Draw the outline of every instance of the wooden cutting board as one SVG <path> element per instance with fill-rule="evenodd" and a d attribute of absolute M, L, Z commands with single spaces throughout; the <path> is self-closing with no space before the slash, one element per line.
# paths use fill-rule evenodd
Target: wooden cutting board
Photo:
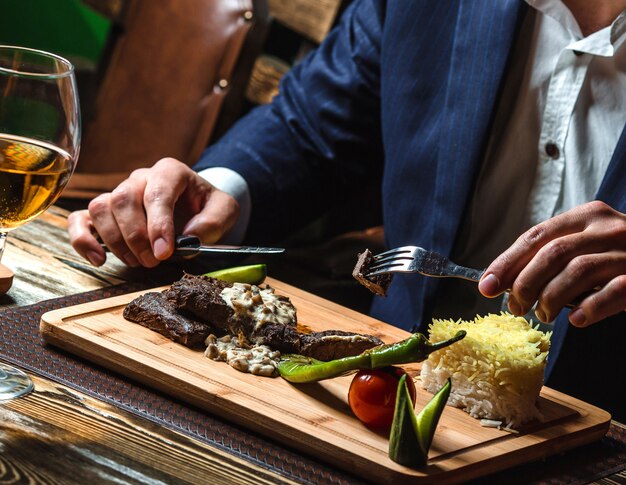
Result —
<path fill-rule="evenodd" d="M 428 466 L 417 470 L 398 465 L 387 457 L 388 441 L 387 437 L 367 429 L 352 414 L 346 401 L 351 375 L 314 384 L 293 385 L 280 378 L 259 377 L 242 373 L 221 362 L 214 362 L 204 357 L 201 351 L 195 351 L 173 342 L 157 333 L 125 320 L 122 315 L 123 306 L 141 293 L 135 293 L 51 311 L 41 317 L 41 333 L 47 342 L 242 425 L 305 453 L 373 481 L 410 481 L 414 483 L 453 483 L 481 476 L 526 462 L 535 460 L 602 438 L 611 423 L 609 413 L 544 386 L 539 405 L 546 421 L 528 426 L 516 434 L 483 426 L 460 409 L 446 407 L 430 450 Z M 409 336 L 406 332 L 276 280 L 267 279 L 277 292 L 289 296 L 297 308 L 299 324 L 314 330 L 335 329 L 363 332 L 377 336 L 388 343 L 401 340 Z M 416 407 L 418 411 L 432 396 L 421 389 L 417 380 L 418 393 Z M 412 376 L 419 376 L 419 363 L 405 367 Z"/>

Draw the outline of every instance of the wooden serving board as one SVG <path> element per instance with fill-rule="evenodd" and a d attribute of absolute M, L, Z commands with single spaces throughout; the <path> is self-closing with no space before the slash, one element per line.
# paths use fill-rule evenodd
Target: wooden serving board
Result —
<path fill-rule="evenodd" d="M 308 454 L 374 481 L 410 481 L 414 483 L 450 483 L 463 481 L 557 453 L 602 438 L 611 423 L 609 414 L 595 407 L 548 388 L 543 389 L 539 404 L 546 421 L 528 426 L 518 434 L 485 427 L 461 410 L 449 406 L 445 409 L 433 441 L 427 466 L 417 471 L 400 465 L 388 459 L 388 437 L 367 429 L 352 414 L 346 400 L 351 375 L 314 384 L 293 385 L 280 378 L 259 377 L 239 372 L 222 362 L 214 362 L 204 357 L 202 352 L 189 349 L 139 325 L 127 321 L 122 317 L 123 306 L 141 293 L 133 293 L 112 298 L 51 311 L 41 317 L 41 333 L 47 342 L 184 400 Z M 406 332 L 278 281 L 267 279 L 277 292 L 289 296 L 297 308 L 299 324 L 314 330 L 335 329 L 363 332 L 378 336 L 387 343 L 401 340 L 409 336 Z M 417 411 L 430 399 L 431 395 L 421 389 L 418 382 Z M 419 376 L 419 364 L 405 366 L 411 375 Z"/>

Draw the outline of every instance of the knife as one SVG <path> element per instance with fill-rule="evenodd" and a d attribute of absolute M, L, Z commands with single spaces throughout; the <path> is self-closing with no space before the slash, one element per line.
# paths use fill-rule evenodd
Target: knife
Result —
<path fill-rule="evenodd" d="M 279 254 L 284 252 L 285 248 L 264 247 L 229 245 L 202 245 L 200 239 L 195 236 L 186 236 L 177 236 L 175 242 L 175 255 L 187 259 L 192 258 L 202 253 L 211 254 Z M 103 250 L 109 251 L 106 245 L 102 244 Z"/>
<path fill-rule="evenodd" d="M 264 247 L 229 245 L 202 245 L 199 238 L 195 236 L 177 236 L 175 243 L 175 252 L 186 259 L 192 258 L 202 253 L 217 253 L 222 254 L 226 253 L 265 254 L 279 254 L 284 252 L 285 248 Z"/>

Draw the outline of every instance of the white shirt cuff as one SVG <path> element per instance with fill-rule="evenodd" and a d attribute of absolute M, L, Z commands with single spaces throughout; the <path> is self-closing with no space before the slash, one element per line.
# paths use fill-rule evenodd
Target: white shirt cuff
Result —
<path fill-rule="evenodd" d="M 197 173 L 217 189 L 227 193 L 236 199 L 240 208 L 240 214 L 236 223 L 220 241 L 220 243 L 229 244 L 240 244 L 244 239 L 248 227 L 251 210 L 251 199 L 248 185 L 244 178 L 238 173 L 226 167 L 211 167 Z"/>

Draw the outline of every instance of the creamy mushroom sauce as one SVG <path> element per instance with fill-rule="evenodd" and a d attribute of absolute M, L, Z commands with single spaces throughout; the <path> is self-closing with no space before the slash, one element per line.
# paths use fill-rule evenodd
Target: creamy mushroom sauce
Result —
<path fill-rule="evenodd" d="M 296 321 L 296 309 L 287 297 L 275 294 L 274 289 L 268 286 L 262 289 L 257 286 L 243 283 L 235 283 L 230 287 L 224 288 L 220 295 L 229 307 L 232 308 L 237 316 L 245 316 L 256 322 L 255 327 L 255 331 L 267 323 L 272 323 L 284 325 L 295 325 Z"/>
<path fill-rule="evenodd" d="M 218 338 L 211 333 L 204 342 L 207 346 L 204 355 L 209 358 L 216 361 L 223 361 L 227 363 L 232 367 L 240 371 L 262 376 L 272 377 L 277 375 L 277 364 L 280 356 L 280 352 L 274 351 L 265 345 L 257 345 L 250 347 L 241 344 L 238 338 L 228 335 Z"/>
<path fill-rule="evenodd" d="M 268 323 L 282 325 L 296 325 L 296 309 L 287 297 L 275 294 L 274 289 L 268 286 L 262 289 L 257 286 L 243 283 L 235 283 L 230 287 L 224 288 L 220 295 L 227 305 L 235 312 L 235 316 L 250 319 L 254 324 L 254 331 L 258 330 Z M 263 376 L 276 376 L 278 360 L 281 352 L 272 350 L 268 345 L 249 345 L 245 338 L 241 340 L 237 337 L 229 335 L 219 338 L 211 334 L 205 341 L 206 347 L 205 356 L 213 360 L 226 362 L 232 367 L 241 371 Z"/>

